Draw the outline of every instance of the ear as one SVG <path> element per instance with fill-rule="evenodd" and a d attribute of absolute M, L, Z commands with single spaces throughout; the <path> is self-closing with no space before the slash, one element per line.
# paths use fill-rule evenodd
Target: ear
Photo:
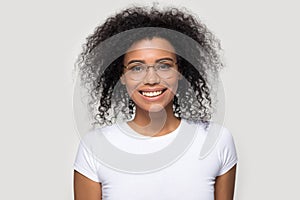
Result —
<path fill-rule="evenodd" d="M 124 85 L 125 85 L 125 80 L 124 73 L 120 78 L 121 84 Z"/>

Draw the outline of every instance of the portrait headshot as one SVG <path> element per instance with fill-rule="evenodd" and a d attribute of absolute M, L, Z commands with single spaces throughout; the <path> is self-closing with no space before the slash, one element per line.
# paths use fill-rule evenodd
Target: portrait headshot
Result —
<path fill-rule="evenodd" d="M 0 199 L 63 200 L 69 199 L 80 200 L 272 200 L 299 199 L 298 186 L 300 162 L 298 158 L 300 135 L 298 130 L 300 106 L 299 78 L 300 70 L 299 48 L 300 44 L 299 3 L 291 0 L 281 1 L 261 0 L 243 1 L 155 0 L 74 1 L 68 0 L 39 1 L 35 0 L 21 1 L 1 1 L 0 6 L 1 35 L 0 40 L 1 63 L 0 84 L 1 97 L 0 112 L 1 125 L 0 154 Z"/>
<path fill-rule="evenodd" d="M 132 5 L 107 18 L 105 22 L 96 27 L 94 32 L 88 36 L 76 65 L 81 87 L 85 88 L 85 96 L 92 126 L 87 133 L 81 133 L 82 137 L 74 164 L 74 196 L 76 200 L 94 199 L 177 199 L 180 195 L 187 199 L 205 199 L 228 200 L 233 199 L 237 164 L 237 154 L 233 138 L 229 130 L 222 126 L 213 116 L 217 109 L 216 102 L 218 82 L 218 73 L 224 66 L 222 60 L 220 43 L 217 38 L 200 19 L 186 8 L 182 7 L 163 7 L 158 5 L 146 6 L 136 6 Z M 77 116 L 82 113 L 77 110 Z"/>

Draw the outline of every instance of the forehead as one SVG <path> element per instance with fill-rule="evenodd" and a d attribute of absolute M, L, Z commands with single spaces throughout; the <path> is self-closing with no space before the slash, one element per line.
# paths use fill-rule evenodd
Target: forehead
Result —
<path fill-rule="evenodd" d="M 125 60 L 127 60 L 133 58 L 145 59 L 153 57 L 162 56 L 174 57 L 175 55 L 175 50 L 173 46 L 168 40 L 161 38 L 154 38 L 150 39 L 144 39 L 136 42 L 128 49 L 126 54 L 125 55 Z"/>
<path fill-rule="evenodd" d="M 175 50 L 172 44 L 167 40 L 163 38 L 159 38 L 155 37 L 151 39 L 144 39 L 136 42 L 131 45 L 127 52 L 139 50 L 146 49 L 158 49 L 168 51 L 175 53 Z"/>

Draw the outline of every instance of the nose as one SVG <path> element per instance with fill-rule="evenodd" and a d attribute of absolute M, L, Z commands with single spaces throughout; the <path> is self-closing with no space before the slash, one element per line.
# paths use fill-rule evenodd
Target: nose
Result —
<path fill-rule="evenodd" d="M 160 83 L 160 78 L 158 74 L 156 72 L 153 67 L 152 67 L 148 68 L 148 69 L 146 73 L 146 76 L 144 77 L 143 82 L 145 84 L 156 84 Z"/>

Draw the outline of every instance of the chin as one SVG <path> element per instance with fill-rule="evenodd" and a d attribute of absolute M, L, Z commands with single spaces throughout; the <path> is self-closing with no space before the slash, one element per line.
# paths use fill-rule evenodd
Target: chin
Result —
<path fill-rule="evenodd" d="M 152 113 L 163 112 L 163 111 L 166 112 L 166 111 L 165 107 L 159 104 L 154 104 L 150 106 L 148 110 L 148 112 Z"/>
<path fill-rule="evenodd" d="M 148 113 L 164 115 L 167 113 L 170 108 L 173 109 L 172 106 L 172 102 L 170 102 L 170 105 L 167 105 L 158 103 L 154 103 L 143 105 L 136 105 L 136 111 L 139 112 L 138 110 L 142 111 L 143 112 L 148 112 Z"/>

